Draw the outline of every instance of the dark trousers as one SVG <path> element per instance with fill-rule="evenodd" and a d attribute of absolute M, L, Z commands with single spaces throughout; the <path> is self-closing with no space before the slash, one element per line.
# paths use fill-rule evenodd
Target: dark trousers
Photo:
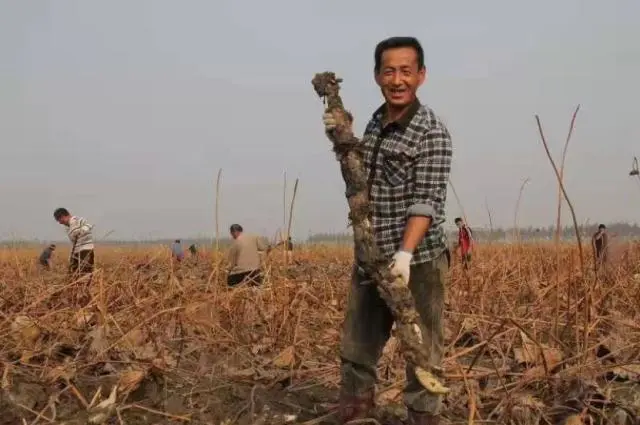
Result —
<path fill-rule="evenodd" d="M 471 261 L 471 252 L 465 252 L 467 253 L 462 253 L 461 260 L 463 264 L 464 269 L 468 269 L 470 265 Z"/>
<path fill-rule="evenodd" d="M 80 275 L 84 275 L 92 273 L 94 269 L 94 250 L 83 250 L 73 254 L 70 259 L 69 269 L 70 273 Z"/>
<path fill-rule="evenodd" d="M 376 381 L 376 365 L 389 338 L 394 319 L 384 300 L 380 297 L 375 285 L 361 285 L 367 279 L 354 270 L 348 301 L 341 346 L 341 381 L 342 392 L 351 396 L 360 395 L 374 388 Z M 444 252 L 436 260 L 411 266 L 409 284 L 421 321 L 420 326 L 422 335 L 428 335 L 424 339 L 428 353 L 432 364 L 440 367 L 444 351 L 443 313 L 445 292 L 448 276 L 448 265 L 447 256 Z M 441 409 L 441 397 L 426 392 L 415 376 L 413 365 L 407 365 L 406 372 L 407 384 L 404 389 L 404 403 L 413 410 L 438 414 Z"/>
<path fill-rule="evenodd" d="M 238 285 L 247 279 L 249 285 L 254 286 L 260 285 L 262 282 L 262 275 L 260 270 L 256 269 L 257 270 L 253 270 L 245 272 L 232 274 L 228 275 L 227 282 L 228 286 L 232 287 Z"/>
<path fill-rule="evenodd" d="M 602 249 L 596 250 L 595 266 L 596 270 L 597 270 L 601 269 L 605 264 L 606 266 L 607 258 L 607 253 Z"/>

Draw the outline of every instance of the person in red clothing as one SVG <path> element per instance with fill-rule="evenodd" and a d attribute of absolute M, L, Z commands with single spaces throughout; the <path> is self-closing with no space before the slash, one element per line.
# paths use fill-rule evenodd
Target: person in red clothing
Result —
<path fill-rule="evenodd" d="M 463 219 L 459 217 L 455 219 L 455 223 L 458 228 L 458 243 L 457 247 L 460 251 L 462 262 L 465 269 L 467 269 L 468 265 L 471 260 L 471 253 L 473 245 L 473 241 L 472 232 L 470 228 L 464 223 Z"/>

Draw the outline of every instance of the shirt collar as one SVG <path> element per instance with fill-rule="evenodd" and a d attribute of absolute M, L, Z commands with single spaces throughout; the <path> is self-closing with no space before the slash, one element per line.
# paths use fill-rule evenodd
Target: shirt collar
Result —
<path fill-rule="evenodd" d="M 418 111 L 421 105 L 419 99 L 416 97 L 406 112 L 398 119 L 388 124 L 388 126 L 393 125 L 398 127 L 402 129 L 406 129 Z M 386 114 L 386 103 L 382 105 L 374 112 L 373 117 L 382 123 L 384 115 Z"/>

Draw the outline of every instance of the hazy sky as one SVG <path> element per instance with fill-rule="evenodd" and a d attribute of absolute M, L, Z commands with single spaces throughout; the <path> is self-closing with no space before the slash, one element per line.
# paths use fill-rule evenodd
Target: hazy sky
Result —
<path fill-rule="evenodd" d="M 96 224 L 96 237 L 113 230 L 113 238 L 185 237 L 214 234 L 215 177 L 222 167 L 220 230 L 225 234 L 232 221 L 242 223 L 247 230 L 271 236 L 283 222 L 283 174 L 286 169 L 290 190 L 296 177 L 300 179 L 293 224 L 294 236 L 306 237 L 310 231 L 345 231 L 347 210 L 343 181 L 321 124 L 322 105 L 309 83 L 315 72 L 331 70 L 343 77 L 343 100 L 354 114 L 359 135 L 381 98 L 373 79 L 373 51 L 377 42 L 391 35 L 415 35 L 426 49 L 429 78 L 418 95 L 448 123 L 454 146 L 452 180 L 472 226 L 488 225 L 485 198 L 493 213 L 494 225 L 512 226 L 518 190 L 524 178 L 530 177 L 520 208 L 519 224 L 544 225 L 554 222 L 556 197 L 553 172 L 538 137 L 534 114 L 539 113 L 555 158 L 559 159 L 572 111 L 578 103 L 582 104 L 566 165 L 566 186 L 581 221 L 637 220 L 640 203 L 640 185 L 628 177 L 633 155 L 640 155 L 640 127 L 636 116 L 640 94 L 640 1 L 575 0 L 526 2 L 509 0 L 439 2 L 359 0 L 339 1 L 167 1 L 0 1 L 0 203 L 3 207 L 0 238 L 64 238 L 51 213 L 60 205 Z M 447 212 L 450 222 L 461 212 L 450 189 Z"/>

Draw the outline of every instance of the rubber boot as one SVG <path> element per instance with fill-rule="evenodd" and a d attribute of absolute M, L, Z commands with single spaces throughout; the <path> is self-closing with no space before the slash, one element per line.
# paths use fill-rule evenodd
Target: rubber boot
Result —
<path fill-rule="evenodd" d="M 374 390 L 371 390 L 356 396 L 343 393 L 340 394 L 339 407 L 339 418 L 341 424 L 345 424 L 352 420 L 369 418 L 372 413 L 375 406 L 374 399 Z"/>

